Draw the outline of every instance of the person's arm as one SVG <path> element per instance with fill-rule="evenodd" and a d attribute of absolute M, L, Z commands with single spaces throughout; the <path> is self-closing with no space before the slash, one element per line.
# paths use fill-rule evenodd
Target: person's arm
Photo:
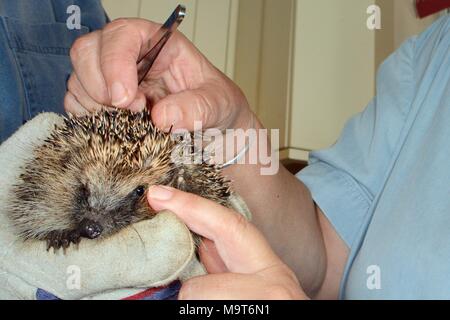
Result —
<path fill-rule="evenodd" d="M 236 164 L 225 169 L 225 173 L 233 180 L 233 187 L 245 200 L 253 216 L 252 222 L 260 229 L 274 250 L 295 273 L 299 279 L 305 291 L 311 298 L 334 299 L 338 297 L 340 283 L 349 251 L 348 247 L 338 235 L 333 227 L 320 209 L 315 204 L 308 189 L 303 183 L 280 164 L 278 172 L 273 175 L 261 175 L 261 168 L 268 167 L 261 164 L 250 164 L 249 158 L 245 160 L 245 164 Z M 257 121 L 255 128 L 262 129 L 262 125 Z M 250 156 L 251 149 L 247 153 L 247 158 Z M 250 146 L 255 149 L 258 144 Z"/>
<path fill-rule="evenodd" d="M 136 62 L 142 54 L 141 49 L 159 25 L 140 19 L 120 19 L 108 24 L 103 30 L 86 35 L 76 41 L 71 51 L 72 62 L 74 69 L 68 84 L 69 89 L 65 101 L 66 111 L 76 114 L 97 110 L 104 104 L 140 111 L 150 101 L 152 119 L 157 126 L 165 130 L 181 128 L 192 130 L 196 121 L 201 121 L 204 128 L 240 128 L 247 129 L 253 116 L 245 97 L 237 86 L 213 66 L 181 33 L 175 33 L 165 46 L 143 83 L 138 89 Z M 339 261 L 345 261 L 347 254 L 345 246 L 340 241 L 332 227 L 320 229 L 327 222 L 316 209 L 307 188 L 297 179 L 281 167 L 276 175 L 266 176 L 260 175 L 260 165 L 233 165 L 224 172 L 232 178 L 235 190 L 245 199 L 253 214 L 254 222 L 267 238 L 277 254 L 295 271 L 306 292 L 312 296 L 331 283 L 334 288 L 343 269 L 340 264 L 334 262 L 334 256 Z M 331 256 L 327 256 L 327 248 L 334 248 Z M 256 120 L 256 129 L 263 128 Z M 332 296 L 337 297 L 331 289 Z"/>
<path fill-rule="evenodd" d="M 340 283 L 349 252 L 348 248 L 319 208 L 314 203 L 306 186 L 283 167 L 280 167 L 279 173 L 274 176 L 262 176 L 257 174 L 258 167 L 246 168 L 251 165 L 241 165 L 228 170 L 234 181 L 235 188 L 246 201 L 253 215 L 253 222 L 262 232 L 274 250 L 291 269 L 295 272 L 305 291 L 311 298 L 334 299 L 338 297 Z"/>

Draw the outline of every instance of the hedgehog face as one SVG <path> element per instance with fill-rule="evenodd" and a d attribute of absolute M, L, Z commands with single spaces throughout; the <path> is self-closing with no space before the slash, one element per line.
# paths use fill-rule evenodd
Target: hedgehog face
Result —
<path fill-rule="evenodd" d="M 133 189 L 124 186 L 100 185 L 95 185 L 90 182 L 86 183 L 80 183 L 77 189 L 74 193 L 73 204 L 72 203 L 73 216 L 76 221 L 80 235 L 91 239 L 96 238 L 101 235 L 108 235 L 130 224 L 150 217 L 151 213 L 150 209 L 145 200 L 146 185 L 139 185 Z M 123 189 L 129 189 L 128 193 L 124 195 Z"/>
<path fill-rule="evenodd" d="M 92 239 L 101 236 L 107 236 L 133 223 L 152 217 L 155 213 L 149 206 L 145 194 L 148 186 L 158 184 L 165 184 L 171 177 L 167 170 L 163 171 L 151 167 L 125 166 L 121 163 L 100 163 L 97 158 L 95 162 L 86 161 L 84 168 L 79 168 L 79 174 L 72 174 L 77 177 L 76 184 L 73 188 L 71 203 L 72 216 L 81 236 Z"/>

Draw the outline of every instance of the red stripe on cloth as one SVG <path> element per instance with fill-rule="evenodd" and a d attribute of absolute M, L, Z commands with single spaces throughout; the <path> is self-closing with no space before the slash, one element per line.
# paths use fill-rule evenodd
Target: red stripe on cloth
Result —
<path fill-rule="evenodd" d="M 157 292 L 165 289 L 169 287 L 167 286 L 162 286 L 164 287 L 160 287 L 150 288 L 144 291 L 128 297 L 123 298 L 120 300 L 140 300 L 144 298 L 154 294 Z"/>

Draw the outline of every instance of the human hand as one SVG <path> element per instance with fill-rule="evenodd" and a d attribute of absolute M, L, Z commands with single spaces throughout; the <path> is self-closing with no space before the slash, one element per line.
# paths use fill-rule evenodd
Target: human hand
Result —
<path fill-rule="evenodd" d="M 68 81 L 68 90 L 64 102 L 66 111 L 75 114 L 82 114 L 94 111 L 106 106 L 113 106 L 138 111 L 147 107 L 151 108 L 152 121 L 160 128 L 167 130 L 171 127 L 193 130 L 194 121 L 201 121 L 204 128 L 247 128 L 253 121 L 253 115 L 241 90 L 229 79 L 212 65 L 195 47 L 192 43 L 179 32 L 175 32 L 162 50 L 143 82 L 138 87 L 137 70 L 137 61 L 146 53 L 149 39 L 161 25 L 142 19 L 118 19 L 108 24 L 101 30 L 84 35 L 75 41 L 70 52 L 73 68 L 73 72 Z"/>
<path fill-rule="evenodd" d="M 168 187 L 153 186 L 149 189 L 148 196 L 149 204 L 157 211 L 167 209 L 175 213 L 193 231 L 205 238 L 200 248 L 200 256 L 209 274 L 193 278 L 184 283 L 179 294 L 179 299 L 239 299 L 307 299 L 294 274 L 275 254 L 260 232 L 242 216 L 231 210 L 206 199 Z"/>

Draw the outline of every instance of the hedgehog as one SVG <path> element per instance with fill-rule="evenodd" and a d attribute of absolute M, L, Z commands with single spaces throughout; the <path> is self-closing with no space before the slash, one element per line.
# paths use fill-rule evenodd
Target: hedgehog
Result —
<path fill-rule="evenodd" d="M 155 127 L 148 111 L 134 112 L 123 110 L 104 109 L 93 114 L 79 117 L 67 115 L 61 125 L 57 125 L 43 144 L 33 150 L 33 156 L 24 165 L 17 183 L 13 187 L 9 207 L 7 213 L 19 237 L 25 241 L 31 239 L 47 241 L 47 251 L 51 248 L 55 250 L 78 244 L 82 238 L 92 239 L 107 237 L 132 224 L 153 217 L 156 213 L 149 205 L 145 196 L 148 188 L 153 185 L 165 185 L 196 194 L 226 206 L 230 207 L 229 199 L 232 193 L 229 180 L 224 177 L 219 166 L 205 162 L 197 163 L 185 160 L 196 152 L 190 139 L 178 138 Z"/>

